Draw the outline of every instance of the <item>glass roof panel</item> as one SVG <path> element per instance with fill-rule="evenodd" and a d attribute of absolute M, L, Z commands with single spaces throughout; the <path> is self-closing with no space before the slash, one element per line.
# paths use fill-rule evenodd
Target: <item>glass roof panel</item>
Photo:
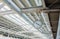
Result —
<path fill-rule="evenodd" d="M 1 3 L 1 7 L 2 6 L 0 10 L 0 11 L 4 11 L 11 10 L 8 6 L 3 3 Z"/>
<path fill-rule="evenodd" d="M 25 32 L 26 34 L 28 34 L 29 37 L 29 34 L 28 33 L 30 32 L 34 33 L 37 36 L 41 37 L 45 39 L 45 38 L 48 39 L 49 37 L 47 38 L 47 36 L 46 35 L 50 35 L 51 33 L 49 34 L 48 33 L 41 33 L 41 30 L 42 32 L 49 32 L 48 29 L 46 29 L 47 27 L 45 27 L 49 25 L 45 25 L 45 23 L 43 17 L 41 16 L 41 14 L 38 15 L 38 14 L 35 12 L 35 14 L 34 14 L 34 11 L 33 14 L 28 13 L 30 14 L 22 13 L 22 17 L 21 14 L 15 13 L 15 14 L 13 14 L 11 13 L 11 14 L 2 15 L 5 19 L 8 19 L 10 21 L 20 26 L 19 27 L 21 27 L 26 30 L 25 31 L 29 31 L 27 33 Z M 8 6 L 5 6 L 4 7 L 0 9 L 1 11 L 8 11 L 8 10 L 13 10 L 8 7 Z M 39 6 L 40 3 L 39 3 L 40 1 L 35 0 L 35 1 L 33 0 L 33 2 L 36 2 L 36 5 Z M 24 32 L 19 31 L 19 34 L 24 33 Z M 15 29 L 17 31 L 19 28 L 17 27 Z M 33 6 L 35 6 L 35 3 L 32 3 Z M 29 0 L 27 1 L 28 4 L 28 1 L 31 1 L 32 2 L 32 0 Z M 34 20 L 31 19 L 33 16 Z M 25 2 L 22 0 L 22 2 Z M 42 26 L 42 25 L 45 25 L 45 26 Z M 27 19 L 26 21 L 25 19 Z M 42 22 L 40 23 L 40 21 Z M 36 26 L 35 28 L 34 26 Z M 26 4 L 25 4 L 26 7 Z M 29 7 L 30 7 L 30 4 Z M 36 16 L 37 16 L 37 19 Z M 36 24 L 36 25 L 33 25 Z M 37 27 L 38 24 L 38 27 Z M 40 17 L 42 17 L 40 18 Z M 11 0 L 10 0 L 11 1 Z M 42 21 L 41 20 L 42 20 Z M 13 28 L 14 29 L 14 28 Z M 18 28 L 18 29 L 17 29 Z M 51 31 L 50 31 L 51 32 Z M 21 32 L 21 33 L 20 33 Z M 34 36 L 33 36 L 34 37 Z"/>
<path fill-rule="evenodd" d="M 46 6 L 43 6 L 43 4 L 42 0 L 7 0 L 3 1 L 6 2 L 10 7 L 19 11 L 20 8 L 20 10 L 26 8 L 30 8 L 41 7 L 42 8 Z M 15 6 L 15 7 L 14 8 L 14 6 Z"/>

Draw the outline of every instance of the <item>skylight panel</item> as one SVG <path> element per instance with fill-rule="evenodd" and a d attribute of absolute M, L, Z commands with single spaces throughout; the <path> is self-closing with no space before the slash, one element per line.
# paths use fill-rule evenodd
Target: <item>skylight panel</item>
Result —
<path fill-rule="evenodd" d="M 7 10 L 11 10 L 8 6 L 4 6 Z"/>
<path fill-rule="evenodd" d="M 6 5 L 0 9 L 2 11 L 12 10 Z"/>
<path fill-rule="evenodd" d="M 5 4 L 3 3 L 5 2 L 0 2 L 0 11 L 12 10 Z"/>
<path fill-rule="evenodd" d="M 35 16 L 37 20 L 41 20 L 40 19 L 38 15 L 38 13 L 34 12 L 34 16 Z"/>
<path fill-rule="evenodd" d="M 32 6 L 33 7 L 37 7 L 37 6 L 34 0 L 29 0 L 29 1 Z"/>
<path fill-rule="evenodd" d="M 1 11 L 7 11 L 3 8 L 1 8 Z"/>
<path fill-rule="evenodd" d="M 27 13 L 27 14 L 32 21 L 35 21 L 35 18 L 30 14 L 32 13 Z"/>
<path fill-rule="evenodd" d="M 27 13 L 26 14 L 24 13 L 26 15 L 22 15 L 26 18 L 28 17 L 29 19 L 28 20 L 29 20 L 29 22 L 31 22 L 31 24 L 33 24 L 33 25 L 37 30 L 40 31 L 40 33 L 45 34 L 45 35 L 48 34 L 47 36 L 50 34 L 51 34 L 51 31 L 49 30 L 50 28 L 48 29 L 48 27 L 51 27 L 49 25 L 47 25 L 49 22 L 48 23 L 49 19 L 48 19 L 48 15 L 47 14 L 44 14 L 42 15 L 41 13 L 37 14 L 33 12 L 33 15 L 30 13 L 30 14 L 27 14 Z M 36 18 L 37 15 L 37 19 L 35 19 L 35 21 L 31 20 L 32 18 L 31 16 L 33 16 L 33 18 Z M 47 16 L 47 18 L 46 17 Z M 39 19 L 39 18 L 41 18 Z M 31 15 L 31 16 L 30 16 Z M 38 19 L 38 20 L 37 19 Z M 31 21 L 32 21 L 32 22 Z M 33 23 L 32 22 L 33 22 Z M 48 26 L 48 27 L 47 26 Z"/>
<path fill-rule="evenodd" d="M 18 0 L 21 1 L 23 5 L 27 8 L 27 7 L 31 7 L 30 2 L 29 4 L 28 0 Z"/>
<path fill-rule="evenodd" d="M 15 2 L 18 7 L 21 8 L 25 8 L 25 6 L 20 2 L 22 1 L 17 0 L 13 0 L 13 2 Z"/>
<path fill-rule="evenodd" d="M 0 10 L 3 6 L 4 8 L 4 6 L 3 2 L 0 2 Z"/>
<path fill-rule="evenodd" d="M 16 11 L 19 11 L 23 9 L 26 8 L 33 8 L 37 7 L 44 8 L 45 7 L 44 2 L 44 0 L 43 1 L 41 0 L 5 0 L 6 4 L 7 2 L 11 8 L 16 9 Z M 19 9 L 20 9 L 20 10 L 19 10 Z"/>
<path fill-rule="evenodd" d="M 21 20 L 23 22 L 27 24 L 30 24 L 24 20 L 23 17 L 17 14 L 15 14 L 17 18 Z"/>
<path fill-rule="evenodd" d="M 22 15 L 29 21 L 33 24 L 33 22 L 27 15 L 23 13 Z"/>
<path fill-rule="evenodd" d="M 4 15 L 6 16 L 2 16 L 9 20 L 16 23 L 17 24 L 21 24 L 19 22 L 13 19 L 8 15 Z"/>
<path fill-rule="evenodd" d="M 0 5 L 4 4 L 2 3 L 4 2 L 0 2 Z"/>
<path fill-rule="evenodd" d="M 36 30 L 33 26 L 23 19 L 21 16 L 19 16 L 18 14 L 10 14 L 10 15 L 6 15 L 2 17 L 5 17 L 7 19 L 19 25 L 22 27 L 26 29 L 32 31 L 33 30 L 33 31 Z M 31 29 L 32 27 L 33 29 Z M 31 29 L 31 30 L 30 29 Z"/>
<path fill-rule="evenodd" d="M 30 31 L 34 32 L 38 32 L 38 30 L 33 27 L 31 27 Z"/>
<path fill-rule="evenodd" d="M 10 17 L 15 20 L 19 22 L 21 24 L 26 24 L 24 23 L 18 19 L 15 15 L 11 15 L 10 13 Z"/>
<path fill-rule="evenodd" d="M 0 17 L 0 25 L 3 27 L 7 28 L 11 30 L 18 31 L 23 31 L 23 30 L 19 25 L 15 24 L 7 19 L 6 19 L 2 17 Z"/>
<path fill-rule="evenodd" d="M 47 34 L 49 35 L 48 33 L 49 33 L 49 30 L 47 28 L 48 25 L 43 24 L 45 23 L 45 20 L 43 19 L 43 16 L 40 14 L 40 17 L 41 17 L 40 20 L 37 20 L 35 19 L 35 22 L 38 24 L 34 25 L 33 23 L 35 23 L 32 21 L 31 18 L 30 18 L 31 16 L 30 17 L 28 15 L 31 15 L 31 14 L 29 14 L 27 15 L 27 13 L 25 14 L 24 12 L 22 15 L 24 16 L 21 16 L 17 14 L 9 14 L 9 15 L 5 15 L 3 17 L 5 17 L 7 19 L 21 26 L 20 27 L 22 27 L 24 29 L 29 31 L 37 31 L 38 32 L 39 31 L 41 33 L 46 35 Z M 29 24 L 30 21 L 26 21 L 26 20 L 24 20 L 24 17 L 25 19 L 30 20 L 33 22 L 33 23 Z M 39 16 L 39 15 L 34 14 L 33 17 L 37 18 L 34 15 Z M 45 26 L 42 26 L 42 25 L 45 25 Z M 43 21 L 41 21 L 42 19 Z M 44 15 L 44 16 L 46 16 Z M 37 26 L 37 25 L 39 25 Z M 24 15 L 23 14 L 24 14 Z M 28 17 L 28 18 L 27 18 Z M 29 19 L 28 18 L 29 18 Z M 41 21 L 41 22 L 40 22 Z M 32 24 L 33 24 L 33 25 Z M 18 30 L 18 29 L 17 29 Z M 44 33 L 45 32 L 45 33 Z"/>
<path fill-rule="evenodd" d="M 23 27 L 27 29 L 28 30 L 30 30 L 32 26 L 30 25 L 24 25 Z"/>
<path fill-rule="evenodd" d="M 17 11 L 20 11 L 20 9 L 15 3 L 14 4 L 12 0 L 4 0 L 4 2 L 8 4 L 11 8 Z"/>
<path fill-rule="evenodd" d="M 42 6 L 42 0 L 35 0 L 37 6 Z"/>
<path fill-rule="evenodd" d="M 25 0 L 29 6 L 29 7 L 33 7 L 32 6 L 29 2 L 29 0 Z"/>
<path fill-rule="evenodd" d="M 29 31 L 37 35 L 36 38 L 39 34 L 40 37 L 45 38 L 47 39 L 45 35 L 47 35 L 49 39 L 49 36 L 48 35 L 52 34 L 48 32 L 51 32 L 49 26 L 51 26 L 47 24 L 49 23 L 48 20 L 49 22 L 48 18 L 45 18 L 47 16 L 48 17 L 46 14 L 46 16 L 40 13 L 33 12 L 31 13 L 21 13 L 23 12 L 19 13 L 19 16 L 18 13 L 12 14 L 13 13 L 9 14 L 2 15 L 3 17 L 16 24 L 20 27 L 21 27 L 25 30 L 24 31 Z M 6 3 L 10 5 L 11 8 L 14 8 L 14 10 L 19 11 L 21 10 L 19 9 L 28 8 L 32 8 L 39 7 L 43 7 L 42 0 L 15 0 L 17 1 L 13 0 L 5 0 Z M 0 10 L 4 11 L 11 10 L 9 7 L 5 6 Z M 11 30 L 15 30 L 16 31 L 20 29 L 21 28 L 15 27 Z M 19 4 L 20 4 L 20 5 L 19 6 Z M 46 22 L 46 20 L 47 20 L 47 21 Z M 9 25 L 9 27 L 10 27 L 10 26 Z M 22 31 L 22 33 L 23 33 L 23 32 Z M 28 32 L 28 33 L 29 33 L 30 32 Z M 19 32 L 19 34 L 20 34 L 20 33 Z M 26 32 L 26 34 L 27 34 L 27 33 Z"/>

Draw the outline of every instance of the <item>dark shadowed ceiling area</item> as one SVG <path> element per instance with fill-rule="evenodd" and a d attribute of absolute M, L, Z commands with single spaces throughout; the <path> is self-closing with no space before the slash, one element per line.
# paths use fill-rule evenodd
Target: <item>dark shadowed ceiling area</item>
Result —
<path fill-rule="evenodd" d="M 60 12 L 55 12 L 51 11 L 53 12 L 49 12 L 48 16 L 49 14 L 50 23 L 52 28 L 53 36 L 54 34 L 54 39 L 56 39 L 57 29 L 58 25 L 59 13 Z M 45 0 L 46 6 L 50 9 L 60 9 L 60 0 Z"/>
<path fill-rule="evenodd" d="M 45 0 L 46 6 L 50 8 L 55 8 L 53 9 L 57 8 L 56 9 L 58 8 L 59 10 L 60 6 L 60 0 Z"/>

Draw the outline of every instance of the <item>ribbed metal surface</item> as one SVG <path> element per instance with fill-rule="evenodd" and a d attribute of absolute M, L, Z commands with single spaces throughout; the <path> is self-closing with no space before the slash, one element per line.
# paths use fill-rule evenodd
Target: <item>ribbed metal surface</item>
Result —
<path fill-rule="evenodd" d="M 6 3 L 12 8 L 17 11 L 21 11 L 23 9 L 35 8 L 39 7 L 42 8 L 46 8 L 45 5 L 44 0 L 5 0 L 4 2 Z"/>
<path fill-rule="evenodd" d="M 26 8 L 33 7 L 42 6 L 42 0 L 13 0 L 13 2 L 21 8 Z"/>
<path fill-rule="evenodd" d="M 12 6 L 17 12 L 14 12 L 15 14 L 4 14 L 0 16 L 0 22 L 2 26 L 1 26 L 1 31 L 9 33 L 12 36 L 11 34 L 17 35 L 16 36 L 19 35 L 19 36 L 23 36 L 23 37 L 31 38 L 31 39 L 53 39 L 52 31 L 51 31 L 50 23 L 49 22 L 48 14 L 47 13 L 39 12 L 38 14 L 37 12 L 28 13 L 26 12 L 26 13 L 23 13 L 22 12 L 20 13 L 18 11 L 20 11 L 20 8 L 29 8 L 29 7 L 32 7 L 33 8 L 33 7 L 39 7 L 39 6 L 42 6 L 42 4 L 40 4 L 41 3 L 40 1 L 42 0 L 37 1 L 37 0 L 24 0 L 24 1 L 23 0 L 17 0 L 16 1 L 14 0 L 12 1 L 12 0 L 8 0 L 4 2 L 6 2 L 11 5 L 10 6 Z M 9 9 L 3 8 L 3 11 L 7 11 Z M 4 27 L 3 29 L 2 27 Z M 21 4 L 19 5 L 19 4 Z M 20 6 L 20 5 L 22 5 Z M 17 2 L 16 2 L 17 1 Z M 12 13 L 12 12 L 11 12 Z M 12 32 L 13 31 L 13 32 Z"/>

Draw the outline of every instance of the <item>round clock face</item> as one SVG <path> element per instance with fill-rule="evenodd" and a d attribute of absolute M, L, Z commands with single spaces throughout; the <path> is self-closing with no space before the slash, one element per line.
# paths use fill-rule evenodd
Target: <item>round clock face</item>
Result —
<path fill-rule="evenodd" d="M 42 22 L 38 21 L 37 20 L 34 24 L 35 27 L 38 28 L 41 26 L 42 26 Z"/>

